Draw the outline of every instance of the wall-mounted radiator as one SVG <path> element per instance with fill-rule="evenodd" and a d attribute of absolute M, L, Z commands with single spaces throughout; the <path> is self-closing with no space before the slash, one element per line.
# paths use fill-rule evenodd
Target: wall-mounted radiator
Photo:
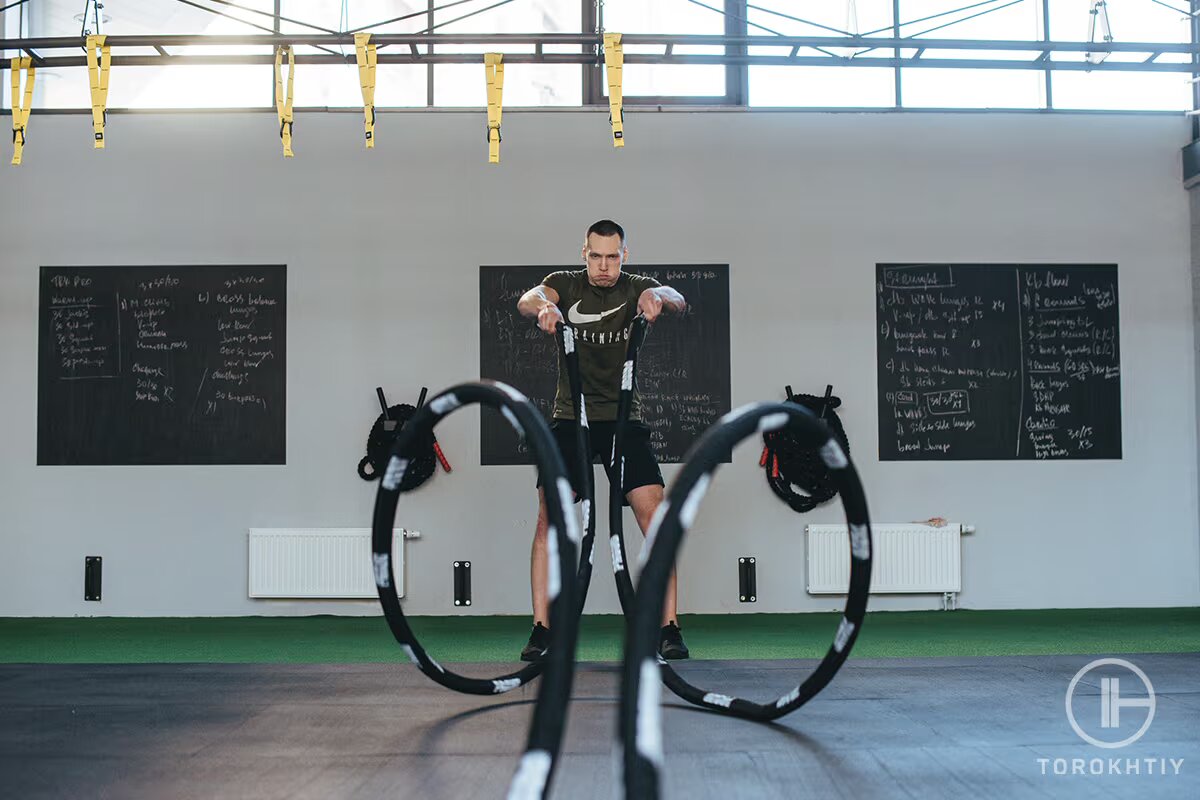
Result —
<path fill-rule="evenodd" d="M 934 593 L 953 595 L 961 592 L 961 537 L 965 527 L 955 523 L 937 527 L 921 524 L 872 524 L 874 552 L 871 581 L 871 593 Z M 848 590 L 850 563 L 850 547 L 845 524 L 813 524 L 806 527 L 807 591 L 811 594 L 845 594 Z M 966 532 L 973 530 L 967 525 Z"/>
<path fill-rule="evenodd" d="M 253 598 L 377 598 L 372 564 L 371 528 L 252 528 L 249 532 L 249 596 Z M 393 576 L 398 595 L 404 594 L 404 540 L 420 534 L 396 528 L 393 549 Z"/>

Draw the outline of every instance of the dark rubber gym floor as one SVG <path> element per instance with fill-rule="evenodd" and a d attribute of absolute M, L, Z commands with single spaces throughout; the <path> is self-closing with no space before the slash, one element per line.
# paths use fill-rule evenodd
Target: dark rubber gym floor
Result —
<path fill-rule="evenodd" d="M 212 664 L 0 665 L 0 798 L 502 798 L 521 750 L 537 686 L 492 699 L 457 695 L 433 684 L 405 664 Z M 1021 798 L 1078 797 L 1197 798 L 1200 793 L 1200 653 L 1123 655 L 1147 673 L 1157 693 L 1157 713 L 1143 739 L 1120 750 L 1101 750 L 1078 739 L 1065 718 L 1064 696 L 1071 677 L 1096 656 L 1031 656 L 909 659 L 852 659 L 814 702 L 775 725 L 756 724 L 697 711 L 664 690 L 667 798 Z M 554 798 L 613 798 L 613 744 L 618 672 L 616 664 L 582 664 L 577 673 L 564 751 L 555 779 Z M 680 670 L 701 687 L 763 700 L 785 692 L 812 668 L 812 661 L 695 661 Z M 1140 774 L 1054 774 L 1054 759 L 1096 759 L 1141 760 Z M 1151 759 L 1184 759 L 1178 775 L 1168 765 L 1165 776 Z M 1100 697 L 1099 682 L 1085 679 L 1077 691 Z M 499 667 L 461 667 L 471 674 L 499 674 Z"/>

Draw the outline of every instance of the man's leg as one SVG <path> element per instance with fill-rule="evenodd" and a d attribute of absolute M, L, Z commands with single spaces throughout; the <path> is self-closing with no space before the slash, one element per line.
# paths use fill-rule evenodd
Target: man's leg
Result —
<path fill-rule="evenodd" d="M 548 518 L 545 494 L 539 478 L 538 493 L 538 511 L 531 551 L 531 569 L 530 574 L 531 596 L 534 624 L 549 628 L 550 620 L 550 602 L 548 594 L 548 563 L 549 559 L 547 538 L 548 528 Z M 563 422 L 556 420 L 551 424 L 551 430 L 567 467 L 567 476 L 574 489 L 577 456 L 576 431 L 573 422 Z"/>
<path fill-rule="evenodd" d="M 627 493 L 627 497 L 643 536 L 647 533 L 651 520 L 656 510 L 663 500 L 664 492 L 662 485 L 652 484 L 634 488 Z M 662 622 L 663 626 L 673 623 L 677 625 L 677 579 L 674 569 L 668 583 L 664 602 Z"/>
<path fill-rule="evenodd" d="M 544 491 L 539 486 L 538 493 L 539 507 L 531 553 L 531 593 L 534 623 L 549 628 L 548 567 L 548 553 L 547 540 L 548 522 Z"/>
<path fill-rule="evenodd" d="M 521 653 L 520 660 L 529 662 L 541 660 L 549 644 L 549 620 L 548 575 L 547 569 L 548 561 L 547 532 L 548 526 L 544 492 L 538 487 L 539 508 L 531 554 L 531 593 L 534 616 L 534 625 L 529 639 Z"/>

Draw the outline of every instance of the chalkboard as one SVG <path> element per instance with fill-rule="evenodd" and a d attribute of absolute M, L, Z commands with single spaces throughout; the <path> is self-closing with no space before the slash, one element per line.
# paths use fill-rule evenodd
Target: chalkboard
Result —
<path fill-rule="evenodd" d="M 876 268 L 879 456 L 883 460 L 1116 459 L 1122 456 L 1118 274 L 1114 265 L 880 264 Z"/>
<path fill-rule="evenodd" d="M 208 266 L 42 267 L 40 273 L 38 388 L 38 463 L 45 465 L 224 464 L 285 464 L 286 266 Z"/>
<path fill-rule="evenodd" d="M 684 315 L 665 315 L 653 325 L 639 355 L 638 376 L 643 422 L 651 428 L 651 444 L 660 463 L 680 463 L 693 441 L 730 408 L 729 317 L 729 265 L 625 266 L 626 271 L 651 277 L 682 292 L 689 306 Z M 515 306 L 520 296 L 551 272 L 580 266 L 481 266 L 480 271 L 480 376 L 508 383 L 527 395 L 550 418 L 557 380 L 556 340 L 519 315 Z M 527 451 L 502 416 L 486 408 L 481 414 L 481 463 L 485 465 L 532 463 Z"/>

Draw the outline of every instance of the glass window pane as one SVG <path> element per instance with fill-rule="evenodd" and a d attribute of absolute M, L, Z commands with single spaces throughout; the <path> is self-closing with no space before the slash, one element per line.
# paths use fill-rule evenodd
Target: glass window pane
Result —
<path fill-rule="evenodd" d="M 1068 109 L 1139 110 L 1183 110 L 1191 108 L 1191 90 L 1185 73 L 1149 73 L 1097 71 L 1085 72 L 1053 72 L 1052 81 L 1054 107 Z M 1191 37 L 1189 23 L 1183 15 L 1147 0 L 1137 3 L 1106 5 L 1108 29 L 1115 42 L 1158 42 L 1187 43 Z M 1060 41 L 1102 41 L 1105 33 L 1104 20 L 1097 16 L 1094 31 L 1090 0 L 1052 0 L 1050 7 L 1050 31 L 1052 39 Z M 1054 61 L 1109 63 L 1145 61 L 1145 53 L 1080 53 L 1054 53 Z M 1165 55 L 1157 59 L 1162 62 L 1179 62 L 1179 56 Z M 1188 5 L 1182 0 L 1164 0 L 1180 7 Z"/>
<path fill-rule="evenodd" d="M 624 98 L 639 96 L 664 97 L 672 96 L 689 97 L 710 97 L 723 99 L 725 94 L 725 68 L 721 65 L 625 65 L 622 72 L 622 93 Z M 603 96 L 608 97 L 607 80 L 603 85 Z"/>
<path fill-rule="evenodd" d="M 281 0 L 281 32 L 295 34 L 328 31 L 349 31 L 369 26 L 372 33 L 416 33 L 428 28 L 428 3 L 424 0 L 356 0 L 350 4 L 338 0 Z M 317 54 L 332 50 L 348 59 L 343 65 L 301 64 L 297 68 L 294 90 L 294 102 L 297 107 L 320 108 L 358 108 L 363 104 L 353 45 L 342 45 L 322 50 L 309 46 L 297 46 L 296 54 Z M 378 108 L 427 106 L 427 85 L 428 65 L 379 64 L 377 68 L 375 104 Z"/>
<path fill-rule="evenodd" d="M 266 13 L 262 14 L 229 6 L 210 5 L 218 14 L 176 2 L 121 0 L 117 2 L 110 0 L 103 4 L 101 32 L 107 35 L 138 35 L 159 34 L 182 35 L 243 35 L 263 32 L 257 26 L 271 30 L 273 0 L 236 0 L 238 5 Z M 85 3 L 74 0 L 55 0 L 40 2 L 27 3 L 28 34 L 35 37 L 52 36 L 79 36 L 85 26 L 82 13 Z M 86 26 L 91 33 L 96 33 L 93 5 L 88 4 L 89 12 Z"/>
<path fill-rule="evenodd" d="M 265 65 L 178 65 L 161 67 L 124 66 L 110 70 L 109 109 L 165 109 L 266 107 L 271 104 L 272 67 Z M 86 67 L 39 68 L 36 75 L 33 108 L 38 109 L 87 109 L 91 107 L 89 74 Z"/>
<path fill-rule="evenodd" d="M 1183 73 L 1171 73 L 1092 72 L 1055 72 L 1052 77 L 1053 101 L 1055 108 L 1068 109 L 1142 110 L 1166 110 L 1183 111 L 1191 108 L 1191 87 Z"/>
<path fill-rule="evenodd" d="M 357 64 L 345 65 L 297 64 L 294 85 L 294 103 L 295 107 L 340 108 L 360 108 L 363 103 Z M 375 105 L 379 108 L 396 107 L 423 107 L 427 105 L 427 65 L 379 64 L 376 69 Z"/>
<path fill-rule="evenodd" d="M 902 70 L 902 101 L 906 107 L 946 108 L 1044 108 L 1044 76 L 1040 71 L 1025 70 L 913 68 Z"/>
<path fill-rule="evenodd" d="M 436 33 L 455 34 L 471 33 L 482 34 L 579 33 L 582 29 L 582 5 L 580 0 L 540 0 L 536 3 L 516 2 L 490 9 L 492 3 L 482 0 L 435 12 Z M 447 46 L 438 47 L 439 52 L 507 52 L 504 48 L 493 46 Z M 532 46 L 520 46 L 519 52 L 533 52 Z"/>
<path fill-rule="evenodd" d="M 271 104 L 272 69 L 264 65 L 165 66 L 121 66 L 111 68 L 108 104 L 110 108 L 167 108 L 262 107 Z M 230 16 L 221 16 L 178 3 L 138 2 L 111 2 L 104 4 L 101 31 L 108 35 L 186 34 L 201 36 L 260 33 L 250 23 L 271 29 L 271 18 L 231 7 L 222 10 Z M 34 108 L 91 108 L 89 81 L 86 67 L 38 69 L 35 85 Z M 60 1 L 26 4 L 25 36 L 78 36 L 83 26 L 82 5 Z M 270 53 L 270 47 L 195 47 L 171 49 L 176 55 Z M 238 4 L 268 12 L 273 9 L 273 0 L 238 0 Z M 146 48 L 115 48 L 112 55 L 153 55 L 156 51 Z M 95 30 L 94 18 L 89 14 L 88 29 Z M 4 14 L 9 25 L 16 15 L 11 12 Z"/>
<path fill-rule="evenodd" d="M 894 72 L 891 68 L 758 66 L 749 68 L 749 105 L 754 106 L 867 107 L 889 107 L 894 105 Z M 751 35 L 819 36 L 823 37 L 846 35 L 891 37 L 892 33 L 892 0 L 832 0 L 828 2 L 799 4 L 788 0 L 750 0 L 747 13 L 748 31 Z M 875 57 L 891 54 L 837 47 L 801 49 L 797 55 L 850 57 L 857 52 L 869 52 Z M 789 56 L 792 48 L 753 47 L 751 55 Z"/>
<path fill-rule="evenodd" d="M 847 35 L 892 37 L 892 0 L 829 0 L 819 3 L 798 3 L 793 0 L 749 0 L 747 12 L 748 33 L 752 35 L 819 36 L 832 36 Z M 851 55 L 854 51 L 848 48 L 828 48 L 829 51 L 841 56 Z M 805 55 L 814 55 L 820 52 L 810 49 L 800 51 Z"/>
<path fill-rule="evenodd" d="M 902 102 L 904 106 L 923 108 L 1045 108 L 1045 74 L 1035 70 L 1011 70 L 915 68 L 902 70 Z M 958 0 L 901 0 L 901 36 L 935 39 L 1036 41 L 1042 38 L 1042 8 L 1039 0 L 1027 0 L 1010 5 L 1002 3 L 965 8 L 972 4 Z M 987 60 L 1034 60 L 1039 51 L 964 50 L 930 50 L 921 55 L 922 59 Z M 915 51 L 905 50 L 904 56 L 912 56 Z"/>
<path fill-rule="evenodd" d="M 1122 3 L 1110 3 L 1106 5 L 1109 25 L 1114 41 L 1137 42 L 1168 42 L 1185 43 L 1190 41 L 1190 28 L 1186 17 L 1170 9 L 1147 0 Z M 1060 41 L 1103 41 L 1103 29 L 1098 27 L 1093 39 L 1090 34 L 1092 17 L 1090 0 L 1049 0 L 1051 40 Z M 1188 7 L 1188 0 L 1162 0 L 1181 9 Z"/>
<path fill-rule="evenodd" d="M 682 0 L 659 0 L 653 3 L 642 0 L 604 0 L 602 25 L 606 31 L 633 34 L 723 35 L 725 30 L 725 18 L 722 13 Z M 627 98 L 642 96 L 675 96 L 724 98 L 726 93 L 724 65 L 656 65 L 627 63 L 623 70 L 623 95 Z M 663 53 L 663 48 L 646 48 L 624 47 L 626 53 L 644 52 Z M 706 5 L 723 9 L 723 0 L 707 0 Z M 713 51 L 682 48 L 679 52 L 693 54 Z M 602 79 L 604 97 L 608 94 L 607 81 Z"/>
<path fill-rule="evenodd" d="M 424 0 L 355 0 L 346 4 L 339 0 L 282 0 L 280 13 L 294 22 L 281 22 L 281 31 L 286 32 L 316 32 L 314 28 L 294 23 L 305 23 L 332 31 L 349 31 L 369 26 L 372 33 L 414 33 L 425 29 L 428 25 L 427 15 L 428 3 Z M 399 17 L 409 17 L 384 25 L 376 24 Z M 436 5 L 444 5 L 445 0 L 437 0 Z"/>
<path fill-rule="evenodd" d="M 894 107 L 894 71 L 889 68 L 810 67 L 763 66 L 749 68 L 749 105 L 754 106 L 862 107 Z"/>
<path fill-rule="evenodd" d="M 577 0 L 542 0 L 538 3 L 515 3 L 490 9 L 464 19 L 460 18 L 487 6 L 474 3 L 439 11 L 435 17 L 438 33 L 579 33 L 582 29 L 582 4 Z M 506 107 L 551 106 L 576 106 L 582 103 L 582 64 L 505 64 L 503 102 Z M 486 86 L 481 56 L 478 64 L 441 64 L 434 67 L 434 103 L 439 106 L 486 106 Z M 440 45 L 436 52 L 475 53 L 491 52 L 532 53 L 533 45 L 504 46 Z"/>
<path fill-rule="evenodd" d="M 271 104 L 272 67 L 265 65 L 180 65 L 164 67 L 124 67 L 112 69 L 110 76 L 109 107 L 141 109 L 168 108 L 234 108 L 267 106 Z M 90 89 L 85 69 L 81 81 L 89 99 L 83 104 L 90 108 Z"/>
<path fill-rule="evenodd" d="M 604 0 L 602 26 L 605 31 L 633 34 L 723 34 L 725 25 L 723 14 L 684 0 L 658 0 L 654 3 L 643 0 Z M 707 0 L 706 4 L 721 9 L 725 0 Z"/>
<path fill-rule="evenodd" d="M 581 65 L 530 64 L 511 64 L 504 67 L 503 106 L 510 107 L 581 105 Z M 465 107 L 485 107 L 487 103 L 485 73 L 481 58 L 480 64 L 440 64 L 435 66 L 434 103 L 438 106 Z"/>
<path fill-rule="evenodd" d="M 54 68 L 40 68 L 36 70 L 34 95 L 32 105 L 34 118 L 39 109 L 90 109 L 91 105 L 89 76 L 86 67 L 56 67 Z M 4 82 L 5 107 L 11 107 L 11 79 L 6 74 Z"/>
<path fill-rule="evenodd" d="M 968 0 L 900 0 L 901 35 L 905 37 L 922 36 L 933 39 L 983 40 L 1036 40 L 1041 38 L 1042 10 L 1039 0 L 1026 0 L 1010 5 L 999 0 L 991 4 L 967 8 L 975 4 Z M 926 55 L 933 57 L 935 52 L 931 51 Z M 1137 3 L 1149 0 L 1132 0 Z"/>

